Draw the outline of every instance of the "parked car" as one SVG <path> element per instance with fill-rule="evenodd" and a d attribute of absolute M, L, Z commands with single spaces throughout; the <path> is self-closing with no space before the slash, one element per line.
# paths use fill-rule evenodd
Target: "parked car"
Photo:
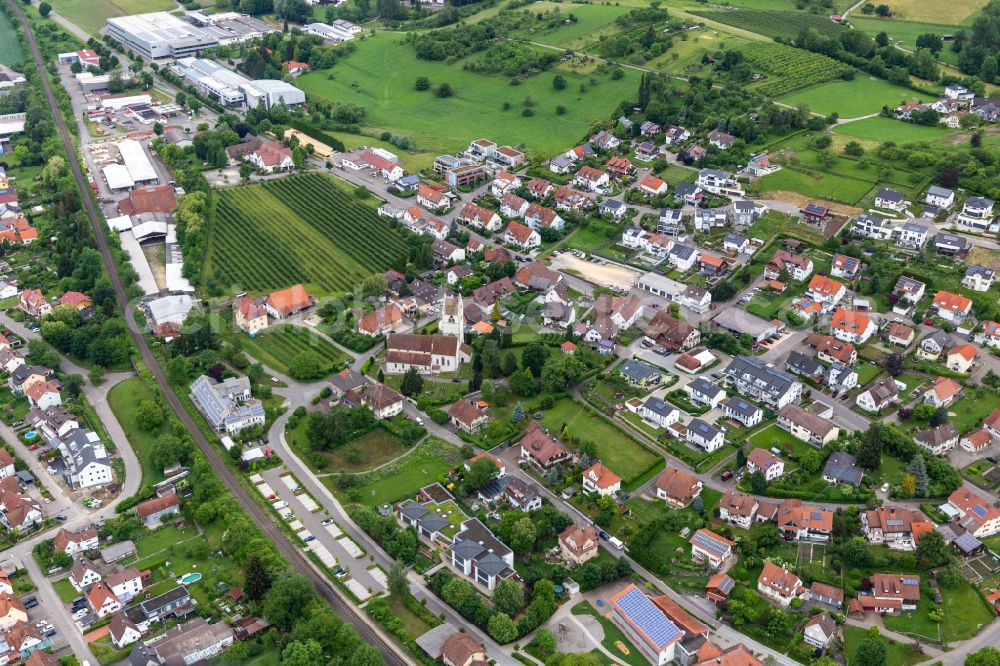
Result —
<path fill-rule="evenodd" d="M 722 481 L 727 481 L 733 478 L 733 473 L 731 470 L 727 470 L 722 473 L 720 477 Z"/>

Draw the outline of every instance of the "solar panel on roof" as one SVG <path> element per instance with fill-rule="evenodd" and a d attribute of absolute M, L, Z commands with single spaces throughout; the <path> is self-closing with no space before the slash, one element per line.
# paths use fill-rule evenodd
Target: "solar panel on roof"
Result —
<path fill-rule="evenodd" d="M 719 586 L 719 589 L 725 592 L 727 592 L 733 588 L 735 583 L 733 579 L 727 577 L 722 580 Z"/>
<path fill-rule="evenodd" d="M 899 526 L 903 524 L 903 521 L 898 519 L 891 519 L 887 520 L 887 525 L 890 526 Z"/>
<path fill-rule="evenodd" d="M 982 542 L 970 533 L 966 532 L 955 539 L 954 544 L 961 550 L 966 553 L 973 551 L 981 546 Z"/>
<path fill-rule="evenodd" d="M 979 517 L 982 518 L 986 516 L 987 512 L 985 508 L 981 505 L 977 504 L 972 507 L 972 511 Z"/>
<path fill-rule="evenodd" d="M 719 556 L 725 555 L 728 549 L 726 545 L 713 538 L 708 534 L 698 531 L 694 537 L 695 546 Z"/>
<path fill-rule="evenodd" d="M 821 514 L 817 512 L 813 512 L 810 517 L 814 520 L 819 520 L 823 517 L 822 516 Z"/>
<path fill-rule="evenodd" d="M 671 622 L 665 616 L 639 588 L 633 587 L 615 602 L 622 614 L 634 623 L 645 635 L 651 643 L 661 648 L 675 640 L 682 632 Z"/>
<path fill-rule="evenodd" d="M 919 585 L 919 579 L 913 578 L 904 577 L 902 580 L 903 584 L 908 585 Z"/>

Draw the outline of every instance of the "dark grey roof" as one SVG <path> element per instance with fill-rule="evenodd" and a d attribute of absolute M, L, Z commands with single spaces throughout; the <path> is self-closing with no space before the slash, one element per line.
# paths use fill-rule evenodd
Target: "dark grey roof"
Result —
<path fill-rule="evenodd" d="M 488 575 L 500 575 L 504 570 L 509 568 L 509 565 L 500 557 L 493 553 L 488 553 L 476 560 L 476 569 L 482 571 Z"/>
<path fill-rule="evenodd" d="M 968 241 L 964 237 L 953 234 L 942 232 L 938 232 L 935 238 L 935 244 L 938 246 L 944 245 L 955 246 L 962 249 L 968 246 Z"/>
<path fill-rule="evenodd" d="M 448 526 L 449 522 L 444 518 L 434 513 L 432 513 L 419 520 L 419 526 L 430 533 L 439 532 Z"/>
<path fill-rule="evenodd" d="M 400 507 L 400 514 L 412 520 L 416 520 L 421 518 L 430 512 L 425 506 L 412 500 L 408 500 L 408 504 Z"/>
<path fill-rule="evenodd" d="M 954 424 L 950 423 L 946 423 L 936 428 L 920 430 L 914 436 L 915 440 L 926 444 L 932 447 L 939 445 L 947 441 L 958 437 L 959 434 Z"/>
<path fill-rule="evenodd" d="M 661 208 L 659 212 L 660 222 L 681 222 L 683 214 L 683 209 L 677 209 Z M 682 196 L 678 187 L 677 194 L 678 196 Z"/>
<path fill-rule="evenodd" d="M 728 233 L 724 238 L 724 243 L 731 243 L 737 245 L 742 245 L 747 242 L 748 239 L 746 237 L 739 234 L 732 233 Z"/>
<path fill-rule="evenodd" d="M 748 418 L 752 416 L 762 409 L 761 408 L 738 396 L 734 396 L 722 404 L 731 411 Z"/>
<path fill-rule="evenodd" d="M 670 251 L 671 255 L 676 256 L 681 259 L 688 259 L 697 251 L 692 247 L 680 244 L 676 244 Z"/>
<path fill-rule="evenodd" d="M 786 369 L 793 373 L 812 377 L 824 374 L 824 366 L 815 358 L 801 352 L 795 351 L 791 351 L 786 362 Z"/>
<path fill-rule="evenodd" d="M 129 666 L 158 666 L 162 663 L 153 648 L 148 646 L 141 642 L 137 642 L 129 654 L 128 661 Z"/>
<path fill-rule="evenodd" d="M 831 454 L 824 467 L 823 476 L 831 478 L 839 482 L 850 483 L 856 487 L 861 483 L 863 476 L 863 470 L 858 466 L 854 457 L 845 452 L 838 451 Z"/>
<path fill-rule="evenodd" d="M 685 181 L 678 183 L 675 189 L 675 196 L 683 198 L 684 197 L 696 194 L 701 188 L 697 184 Z"/>
<path fill-rule="evenodd" d="M 600 203 L 600 209 L 605 210 L 613 211 L 613 212 L 626 207 L 626 205 L 624 202 L 614 199 L 606 199 Z"/>
<path fill-rule="evenodd" d="M 947 188 L 940 187 L 940 186 L 933 185 L 929 187 L 927 194 L 930 195 L 940 197 L 946 197 L 950 196 L 954 194 L 952 190 Z"/>
<path fill-rule="evenodd" d="M 504 493 L 512 477 L 508 476 L 494 478 L 478 490 L 479 498 L 485 501 L 489 501 L 498 497 Z"/>
<path fill-rule="evenodd" d="M 700 419 L 694 418 L 687 426 L 688 432 L 693 432 L 705 439 L 711 440 L 720 435 L 722 431 Z"/>
<path fill-rule="evenodd" d="M 468 560 L 476 557 L 481 553 L 485 551 L 485 547 L 474 541 L 464 540 L 456 542 L 451 548 L 451 552 L 459 558 L 463 560 Z"/>
<path fill-rule="evenodd" d="M 959 536 L 953 541 L 953 545 L 957 548 L 964 554 L 968 554 L 973 552 L 984 545 L 982 542 L 969 532 L 966 532 Z"/>
<path fill-rule="evenodd" d="M 975 196 L 967 199 L 964 205 L 979 208 L 987 208 L 993 205 L 993 200 L 985 197 Z"/>
<path fill-rule="evenodd" d="M 668 416 L 674 412 L 679 412 L 678 408 L 670 404 L 659 398 L 649 397 L 643 405 L 644 408 L 662 416 Z"/>
<path fill-rule="evenodd" d="M 876 198 L 885 199 L 896 202 L 899 201 L 903 201 L 904 195 L 901 193 L 892 189 L 882 189 L 877 192 Z"/>
<path fill-rule="evenodd" d="M 967 276 L 980 275 L 987 278 L 994 276 L 994 271 L 980 264 L 974 264 L 967 267 L 965 274 Z"/>
<path fill-rule="evenodd" d="M 725 391 L 723 389 L 715 385 L 703 377 L 697 377 L 688 384 L 692 391 L 711 396 L 715 396 Z"/>
<path fill-rule="evenodd" d="M 797 380 L 791 375 L 768 366 L 755 358 L 744 356 L 738 356 L 733 358 L 728 367 L 724 370 L 724 374 L 739 381 L 752 381 L 756 388 L 761 391 L 773 396 L 780 396 L 785 394 Z"/>
<path fill-rule="evenodd" d="M 924 225 L 909 222 L 904 224 L 902 228 L 906 231 L 913 233 L 918 233 L 925 234 L 929 232 L 929 227 Z"/>
<path fill-rule="evenodd" d="M 635 381 L 642 381 L 654 376 L 661 374 L 660 370 L 654 366 L 641 360 L 633 359 L 628 359 L 622 366 L 620 370 L 621 374 Z"/>

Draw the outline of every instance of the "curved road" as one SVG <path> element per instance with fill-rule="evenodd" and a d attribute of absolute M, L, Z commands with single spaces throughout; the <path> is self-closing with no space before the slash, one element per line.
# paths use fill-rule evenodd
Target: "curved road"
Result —
<path fill-rule="evenodd" d="M 40 50 L 23 11 L 14 0 L 5 0 L 17 17 L 31 50 L 53 120 L 57 127 L 75 179 L 80 189 L 85 210 L 90 220 L 105 267 L 114 287 L 119 307 L 125 315 L 134 343 L 139 350 L 144 363 L 150 369 L 166 399 L 190 435 L 202 450 L 217 475 L 243 507 L 252 521 L 258 525 L 284 559 L 314 584 L 318 592 L 341 618 L 350 623 L 366 642 L 380 649 L 383 657 L 390 666 L 412 666 L 412 660 L 401 654 L 392 641 L 383 635 L 359 609 L 341 595 L 332 584 L 304 555 L 299 549 L 295 548 L 239 482 L 185 409 L 168 382 L 160 365 L 137 326 L 128 297 L 106 238 L 101 220 L 93 203 L 88 182 L 83 172 L 64 118 L 56 100 Z"/>

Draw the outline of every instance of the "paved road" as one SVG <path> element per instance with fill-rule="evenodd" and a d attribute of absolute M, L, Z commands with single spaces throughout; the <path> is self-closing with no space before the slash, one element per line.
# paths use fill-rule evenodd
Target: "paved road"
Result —
<path fill-rule="evenodd" d="M 105 267 L 114 287 L 119 307 L 125 315 L 133 341 L 140 353 L 143 362 L 151 371 L 171 408 L 194 440 L 202 450 L 213 469 L 238 502 L 242 504 L 250 519 L 257 524 L 287 562 L 313 583 L 319 593 L 343 619 L 351 623 L 365 641 L 378 647 L 389 666 L 411 665 L 413 660 L 401 653 L 391 640 L 333 586 L 331 582 L 290 542 L 249 494 L 220 456 L 217 450 L 205 437 L 173 391 L 156 357 L 141 333 L 105 235 L 104 225 L 91 198 L 87 194 L 89 185 L 77 159 L 70 159 L 69 163 L 78 186 L 83 194 L 84 208 L 90 220 Z M 30 26 L 20 7 L 14 0 L 7 0 L 7 4 L 13 10 L 21 25 L 33 56 L 49 107 L 67 155 L 74 155 L 73 141 L 54 95 L 45 64 Z"/>

